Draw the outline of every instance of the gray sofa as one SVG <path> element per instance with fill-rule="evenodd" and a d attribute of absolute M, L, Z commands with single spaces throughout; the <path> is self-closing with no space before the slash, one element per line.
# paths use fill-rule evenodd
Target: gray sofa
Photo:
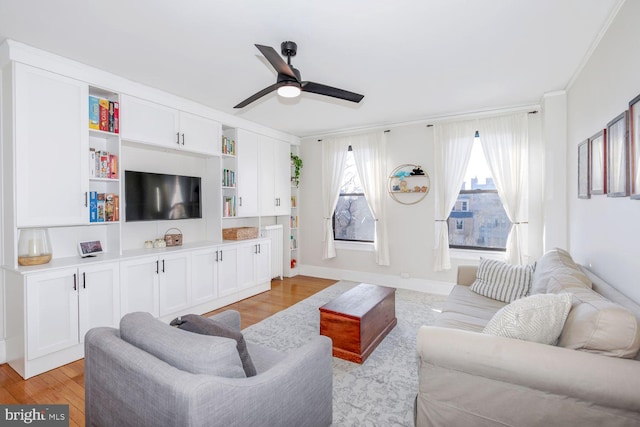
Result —
<path fill-rule="evenodd" d="M 537 263 L 531 286 L 531 293 L 571 293 L 572 307 L 556 346 L 482 333 L 486 324 L 506 304 L 475 293 L 469 287 L 475 279 L 477 267 L 467 266 L 459 268 L 458 280 L 434 326 L 422 326 L 418 333 L 419 371 L 419 391 L 416 401 L 416 426 L 640 426 L 640 354 L 635 359 L 616 357 L 610 355 L 630 357 L 638 347 L 640 306 L 627 298 L 585 268 L 577 266 L 566 251 L 554 250 L 544 255 Z"/>
<path fill-rule="evenodd" d="M 87 426 L 151 426 L 155 427 L 172 426 L 180 427 L 211 426 L 329 426 L 332 422 L 332 349 L 330 339 L 320 336 L 304 346 L 286 354 L 247 342 L 249 353 L 257 372 L 255 376 L 245 377 L 235 340 L 196 334 L 174 328 L 153 318 L 148 313 L 132 313 L 123 318 L 119 329 L 97 328 L 90 330 L 85 337 L 85 414 Z M 214 319 L 240 331 L 240 314 L 230 310 L 217 315 Z"/>

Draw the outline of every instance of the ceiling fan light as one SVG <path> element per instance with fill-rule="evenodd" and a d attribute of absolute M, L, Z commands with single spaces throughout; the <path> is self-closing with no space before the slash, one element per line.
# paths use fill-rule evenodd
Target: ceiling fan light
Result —
<path fill-rule="evenodd" d="M 300 87 L 296 85 L 282 85 L 284 86 L 280 86 L 277 90 L 278 95 L 283 97 L 286 98 L 294 98 L 300 95 L 301 91 Z"/>

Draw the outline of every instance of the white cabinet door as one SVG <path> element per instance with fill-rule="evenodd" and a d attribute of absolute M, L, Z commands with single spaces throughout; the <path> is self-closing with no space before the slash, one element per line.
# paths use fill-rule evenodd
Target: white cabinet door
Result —
<path fill-rule="evenodd" d="M 268 240 L 262 241 L 257 245 L 257 253 L 255 256 L 254 266 L 255 274 L 254 280 L 256 284 L 267 282 L 271 280 L 271 242 Z"/>
<path fill-rule="evenodd" d="M 217 295 L 217 262 L 218 252 L 216 248 L 205 249 L 193 251 L 191 257 L 191 267 L 192 301 L 194 305 L 207 302 L 213 300 Z"/>
<path fill-rule="evenodd" d="M 27 333 L 27 359 L 31 360 L 50 353 L 70 347 L 79 343 L 78 328 L 78 277 L 76 267 L 45 273 L 28 275 L 26 279 Z"/>
<path fill-rule="evenodd" d="M 274 146 L 274 156 L 275 169 L 274 180 L 274 193 L 276 200 L 276 204 L 275 211 L 276 215 L 290 215 L 291 180 L 290 179 L 291 168 L 290 151 L 290 144 L 280 141 L 275 141 Z"/>
<path fill-rule="evenodd" d="M 97 327 L 118 327 L 120 319 L 120 304 L 119 263 L 105 263 L 78 268 L 78 273 L 80 342 L 84 342 L 84 336 L 89 329 Z"/>
<path fill-rule="evenodd" d="M 238 283 L 237 273 L 238 267 L 238 249 L 237 245 L 225 245 L 218 248 L 218 260 L 217 264 L 218 270 L 218 286 L 219 296 L 224 296 L 237 291 Z"/>
<path fill-rule="evenodd" d="M 172 148 L 176 149 L 180 148 L 179 131 L 179 112 L 175 109 L 148 101 L 123 94 L 120 99 L 120 110 L 121 138 L 125 140 Z"/>
<path fill-rule="evenodd" d="M 181 148 L 189 151 L 209 155 L 219 155 L 221 152 L 221 124 L 211 119 L 184 112 L 180 112 L 179 118 L 180 128 L 180 142 Z"/>
<path fill-rule="evenodd" d="M 238 256 L 237 281 L 238 289 L 243 289 L 254 285 L 255 279 L 255 258 L 258 251 L 258 244 L 254 242 L 250 243 L 243 243 L 238 246 Z"/>
<path fill-rule="evenodd" d="M 149 312 L 155 317 L 159 316 L 158 276 L 160 265 L 158 258 L 156 256 L 120 262 L 120 269 L 121 299 L 121 313 L 123 316 L 128 313 L 139 311 Z"/>
<path fill-rule="evenodd" d="M 160 316 L 168 315 L 182 309 L 188 308 L 191 304 L 191 259 L 189 253 L 177 253 L 179 254 L 164 255 L 159 258 L 159 295 L 160 299 L 159 312 Z"/>
<path fill-rule="evenodd" d="M 40 226 L 76 225 L 88 222 L 88 112 L 88 84 L 43 70 L 15 63 L 15 150 L 17 227 Z"/>
<path fill-rule="evenodd" d="M 237 212 L 240 217 L 256 216 L 259 214 L 258 203 L 258 135 L 242 129 L 237 129 L 237 180 L 238 202 Z"/>
<path fill-rule="evenodd" d="M 289 144 L 267 137 L 261 136 L 259 141 L 260 155 L 260 211 L 261 215 L 269 216 L 276 215 L 289 215 L 290 203 L 290 149 Z"/>

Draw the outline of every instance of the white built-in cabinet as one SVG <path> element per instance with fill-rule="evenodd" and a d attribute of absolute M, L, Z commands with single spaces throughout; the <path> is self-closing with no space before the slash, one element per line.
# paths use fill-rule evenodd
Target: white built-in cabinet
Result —
<path fill-rule="evenodd" d="M 15 116 L 15 148 L 15 182 L 17 216 L 16 221 L 17 227 L 76 225 L 88 222 L 88 128 L 87 124 L 88 106 L 88 84 L 73 79 L 16 62 L 14 68 L 15 96 L 14 100 Z M 55 192 L 51 185 L 51 181 L 55 181 Z"/>
<path fill-rule="evenodd" d="M 215 299 L 218 295 L 218 270 L 217 266 L 218 254 L 218 249 L 214 247 L 204 249 L 194 250 L 191 254 L 191 289 L 192 301 L 194 305 L 205 303 Z"/>
<path fill-rule="evenodd" d="M 174 313 L 191 306 L 191 254 L 187 252 L 180 252 L 147 257 L 121 262 L 122 314 L 140 311 L 148 312 L 157 317 Z"/>
<path fill-rule="evenodd" d="M 237 292 L 239 283 L 238 272 L 239 268 L 244 268 L 244 265 L 240 264 L 238 258 L 238 250 L 237 245 L 228 245 L 218 249 L 216 259 L 217 272 L 218 290 L 220 298 Z"/>
<path fill-rule="evenodd" d="M 116 327 L 120 319 L 120 309 L 118 275 L 118 263 L 106 263 L 98 265 L 76 268 L 69 268 L 43 273 L 34 274 L 26 276 L 26 303 L 29 308 L 26 313 L 27 360 L 35 359 L 50 353 L 68 348 L 83 342 L 85 333 L 91 328 L 102 326 Z"/>
<path fill-rule="evenodd" d="M 237 129 L 237 138 L 238 142 L 237 155 L 238 179 L 237 178 L 238 192 L 238 206 L 237 211 L 239 217 L 248 217 L 259 215 L 258 202 L 258 190 L 259 186 L 258 181 L 259 159 L 259 139 L 258 135 L 252 132 L 241 129 Z"/>
<path fill-rule="evenodd" d="M 259 142 L 260 168 L 260 211 L 261 215 L 269 216 L 290 215 L 290 144 L 271 138 L 265 136 L 261 136 Z"/>
<path fill-rule="evenodd" d="M 129 141 L 142 143 L 207 155 L 220 155 L 220 146 L 221 124 L 213 120 L 135 97 L 122 94 L 121 99 L 121 107 L 120 118 L 122 139 Z"/>

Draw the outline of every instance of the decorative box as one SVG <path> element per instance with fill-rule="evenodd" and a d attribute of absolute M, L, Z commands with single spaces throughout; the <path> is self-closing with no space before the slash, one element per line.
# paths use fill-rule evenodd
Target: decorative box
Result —
<path fill-rule="evenodd" d="M 238 240 L 253 239 L 258 237 L 258 227 L 235 227 L 233 228 L 227 228 L 223 229 L 223 240 Z"/>

